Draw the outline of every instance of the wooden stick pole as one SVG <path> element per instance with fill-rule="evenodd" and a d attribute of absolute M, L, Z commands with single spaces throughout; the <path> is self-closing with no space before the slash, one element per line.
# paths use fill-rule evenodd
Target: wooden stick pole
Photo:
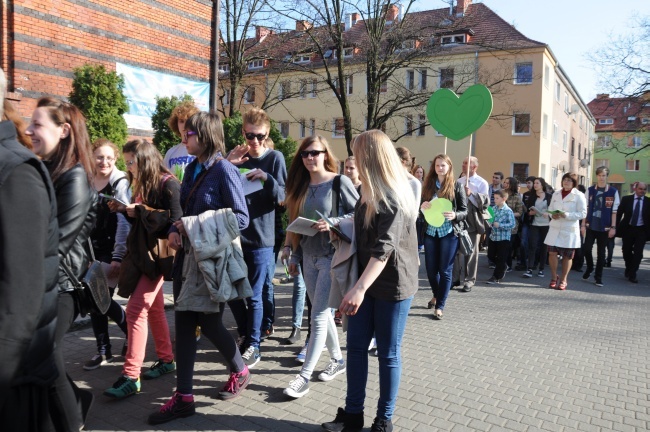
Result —
<path fill-rule="evenodd" d="M 445 135 L 444 144 L 444 149 L 443 154 L 447 154 L 447 142 L 448 138 Z"/>
<path fill-rule="evenodd" d="M 470 174 L 469 176 L 470 171 L 471 159 L 471 155 L 473 139 L 473 134 L 471 134 L 470 137 L 467 166 L 466 179 L 466 186 L 469 187 L 469 180 Z"/>

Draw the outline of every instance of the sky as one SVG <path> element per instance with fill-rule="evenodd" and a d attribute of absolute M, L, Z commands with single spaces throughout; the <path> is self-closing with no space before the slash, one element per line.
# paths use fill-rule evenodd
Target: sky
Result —
<path fill-rule="evenodd" d="M 549 45 L 558 62 L 576 88 L 585 104 L 595 98 L 597 93 L 607 93 L 606 89 L 598 86 L 597 78 L 592 66 L 586 59 L 587 55 L 607 43 L 611 34 L 625 34 L 634 14 L 650 15 L 650 0 L 507 0 L 475 0 L 474 3 L 483 3 L 516 28 L 527 37 Z M 449 1 L 437 0 L 422 0 L 418 5 L 421 10 L 442 8 L 449 5 Z"/>

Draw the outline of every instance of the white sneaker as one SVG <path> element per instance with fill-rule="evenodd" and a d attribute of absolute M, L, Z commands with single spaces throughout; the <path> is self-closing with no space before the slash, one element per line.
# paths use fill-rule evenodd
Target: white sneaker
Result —
<path fill-rule="evenodd" d="M 370 351 L 376 348 L 376 338 L 373 337 L 370 342 L 368 349 L 368 351 Z"/>
<path fill-rule="evenodd" d="M 327 368 L 318 376 L 319 380 L 324 381 L 329 381 L 333 380 L 336 376 L 341 374 L 346 371 L 346 367 L 345 362 L 341 359 L 342 360 L 331 359 L 331 361 Z"/>
<path fill-rule="evenodd" d="M 296 358 L 296 361 L 300 363 L 304 363 L 305 361 L 308 348 L 308 341 L 307 341 L 299 353 Z"/>
<path fill-rule="evenodd" d="M 299 375 L 297 375 L 295 379 L 290 382 L 288 387 L 283 391 L 284 394 L 293 398 L 299 398 L 303 396 L 309 392 L 309 383 L 306 379 Z"/>

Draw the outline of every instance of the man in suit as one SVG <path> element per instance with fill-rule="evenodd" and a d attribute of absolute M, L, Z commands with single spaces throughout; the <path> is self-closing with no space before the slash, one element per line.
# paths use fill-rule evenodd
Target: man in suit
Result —
<path fill-rule="evenodd" d="M 638 269 L 643 256 L 643 252 L 646 241 L 650 238 L 650 198 L 646 197 L 647 185 L 639 181 L 634 189 L 634 194 L 623 197 L 621 201 L 617 215 L 617 227 L 619 227 L 618 233 L 622 238 L 622 246 L 623 256 L 625 263 L 625 275 L 632 283 L 638 283 L 637 274 Z"/>

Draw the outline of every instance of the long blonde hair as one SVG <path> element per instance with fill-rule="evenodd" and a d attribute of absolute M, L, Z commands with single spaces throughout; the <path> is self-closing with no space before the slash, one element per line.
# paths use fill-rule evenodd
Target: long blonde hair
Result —
<path fill-rule="evenodd" d="M 410 187 L 408 175 L 389 137 L 380 130 L 370 130 L 362 133 L 353 139 L 351 147 L 356 158 L 358 171 L 362 182 L 361 189 L 361 198 L 366 205 L 363 227 L 368 228 L 382 205 L 389 206 L 396 206 L 404 212 L 407 220 L 415 220 L 417 213 L 417 204 Z"/>
<path fill-rule="evenodd" d="M 456 180 L 454 174 L 452 160 L 445 154 L 438 154 L 434 159 L 432 163 L 431 168 L 424 181 L 422 191 L 422 201 L 430 201 L 437 192 L 438 198 L 445 198 L 453 202 L 455 195 L 455 188 Z M 435 164 L 437 159 L 442 159 L 448 164 L 449 170 L 442 181 L 439 189 L 437 188 L 436 183 L 438 176 L 435 169 Z"/>

